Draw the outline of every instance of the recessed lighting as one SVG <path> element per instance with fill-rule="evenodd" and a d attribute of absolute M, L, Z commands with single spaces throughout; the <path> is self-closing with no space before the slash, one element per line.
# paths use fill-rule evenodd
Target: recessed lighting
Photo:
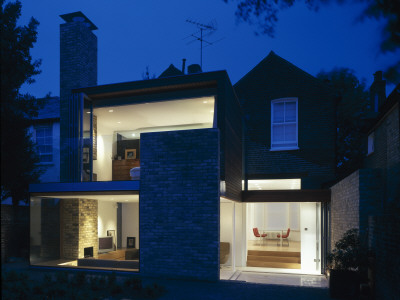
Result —
<path fill-rule="evenodd" d="M 109 113 L 113 112 L 113 109 L 111 109 L 107 112 L 111 112 Z"/>
<path fill-rule="evenodd" d="M 85 113 L 89 114 L 92 112 L 89 111 Z"/>
<path fill-rule="evenodd" d="M 116 123 L 121 124 L 121 122 L 119 121 Z"/>
<path fill-rule="evenodd" d="M 208 103 L 208 101 L 203 101 L 203 103 Z"/>
<path fill-rule="evenodd" d="M 136 134 L 134 133 L 132 133 L 132 136 L 136 136 Z"/>

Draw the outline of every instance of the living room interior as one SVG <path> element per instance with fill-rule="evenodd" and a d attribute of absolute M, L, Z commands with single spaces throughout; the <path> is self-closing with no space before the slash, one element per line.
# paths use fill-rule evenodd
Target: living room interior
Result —
<path fill-rule="evenodd" d="M 87 108 L 84 113 L 84 136 L 83 161 L 83 168 L 86 174 L 83 181 L 90 181 L 90 169 L 92 164 L 93 172 L 92 181 L 140 180 L 140 134 L 148 132 L 154 132 L 184 130 L 206 128 L 213 128 L 215 116 L 215 100 L 214 96 L 203 97 L 135 104 L 107 106 Z M 135 167 L 137 174 L 129 172 Z M 90 117 L 92 121 L 92 130 L 90 130 Z M 90 161 L 90 153 L 92 153 L 92 161 Z"/>
<path fill-rule="evenodd" d="M 121 270 L 139 271 L 139 194 L 119 195 L 76 195 L 72 196 L 57 196 L 57 198 L 45 197 L 35 197 L 31 199 L 31 265 L 38 265 L 86 268 L 95 268 Z"/>

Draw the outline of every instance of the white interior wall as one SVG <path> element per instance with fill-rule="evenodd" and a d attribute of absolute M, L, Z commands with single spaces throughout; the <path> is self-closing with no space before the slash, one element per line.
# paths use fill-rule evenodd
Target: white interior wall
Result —
<path fill-rule="evenodd" d="M 139 202 L 133 203 L 122 203 L 122 246 L 124 249 L 127 245 L 127 237 L 136 237 L 135 242 L 135 248 L 139 248 Z"/>
<path fill-rule="evenodd" d="M 107 230 L 115 230 L 115 234 L 117 235 L 117 205 L 115 202 L 105 201 L 98 201 L 98 235 L 101 237 L 107 236 Z"/>
<path fill-rule="evenodd" d="M 246 261 L 247 257 L 246 253 L 247 251 L 246 242 L 245 230 L 246 218 L 244 217 L 246 214 L 246 205 L 242 203 L 235 203 L 235 248 L 235 267 L 246 267 Z"/>
<path fill-rule="evenodd" d="M 291 228 L 290 239 L 296 241 L 300 241 L 300 207 L 299 203 L 247 203 L 247 216 L 248 240 L 257 240 L 253 233 L 253 228 L 256 227 L 260 230 L 286 230 L 287 228 Z"/>
<path fill-rule="evenodd" d="M 230 244 L 230 253 L 232 253 L 233 243 L 233 223 L 232 225 L 233 217 L 233 202 L 220 202 L 220 241 L 223 242 L 229 242 Z M 231 265 L 232 261 L 232 256 L 230 255 L 228 260 L 225 265 Z"/>
<path fill-rule="evenodd" d="M 93 173 L 97 173 L 97 181 L 112 181 L 112 168 L 113 138 L 112 134 L 110 135 L 99 135 L 97 138 L 97 160 L 93 160 Z"/>

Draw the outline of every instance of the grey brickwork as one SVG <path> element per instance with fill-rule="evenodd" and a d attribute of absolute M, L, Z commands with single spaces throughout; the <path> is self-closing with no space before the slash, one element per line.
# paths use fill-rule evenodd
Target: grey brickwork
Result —
<path fill-rule="evenodd" d="M 331 232 L 330 231 L 331 247 L 333 248 L 336 241 L 338 241 L 348 229 L 358 228 L 359 224 L 359 204 L 360 200 L 359 181 L 359 171 L 356 171 L 341 181 L 334 185 L 331 189 L 331 216 L 330 220 L 331 222 L 330 226 Z"/>
<path fill-rule="evenodd" d="M 219 280 L 219 136 L 219 129 L 199 129 L 192 130 L 151 133 L 145 133 L 141 135 L 141 173 L 139 215 L 140 229 L 140 273 L 156 276 L 191 278 L 205 280 Z"/>
<path fill-rule="evenodd" d="M 72 89 L 97 85 L 97 38 L 85 22 L 76 22 L 72 21 L 60 24 L 60 134 L 61 138 L 60 145 L 61 155 L 60 159 L 61 177 L 61 181 L 67 182 L 71 181 L 68 177 L 68 172 L 64 171 L 69 167 L 68 155 L 71 134 L 68 129 L 72 125 L 69 114 L 71 113 L 69 104 Z M 77 114 L 74 122 L 78 124 Z"/>
<path fill-rule="evenodd" d="M 369 216 L 377 214 L 377 208 L 382 192 L 382 186 L 380 173 L 376 170 L 370 169 L 359 169 L 333 186 L 331 188 L 331 230 L 330 234 L 331 240 L 331 247 L 333 248 L 336 241 L 340 239 L 347 230 L 355 228 L 359 230 L 362 239 L 367 244 L 369 222 L 368 220 Z"/>
<path fill-rule="evenodd" d="M 10 205 L 1 204 L 1 263 L 4 263 L 10 257 L 19 257 L 21 256 L 26 257 L 29 252 L 29 206 L 20 206 L 17 208 Z"/>
<path fill-rule="evenodd" d="M 335 165 L 335 142 L 336 134 L 334 97 L 330 89 L 322 82 L 271 52 L 268 56 L 247 74 L 234 86 L 236 93 L 242 104 L 245 124 L 245 171 L 248 179 L 301 178 L 302 182 L 302 189 L 320 189 L 322 184 L 334 179 Z M 276 99 L 294 97 L 298 99 L 298 150 L 282 151 L 271 151 L 271 101 Z"/>

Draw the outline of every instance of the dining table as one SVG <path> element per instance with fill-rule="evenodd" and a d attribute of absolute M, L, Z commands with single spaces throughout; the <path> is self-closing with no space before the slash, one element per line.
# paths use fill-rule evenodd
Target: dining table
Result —
<path fill-rule="evenodd" d="M 280 245 L 282 248 L 283 242 L 283 237 L 282 239 L 284 229 L 280 230 L 275 230 L 265 229 L 261 229 L 262 234 L 267 234 L 267 238 L 271 236 L 277 238 L 278 234 L 280 235 Z"/>

